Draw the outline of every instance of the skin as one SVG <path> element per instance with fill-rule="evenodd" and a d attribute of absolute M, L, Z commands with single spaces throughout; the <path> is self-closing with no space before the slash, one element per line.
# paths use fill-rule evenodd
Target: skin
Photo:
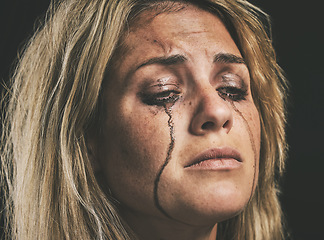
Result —
<path fill-rule="evenodd" d="M 123 217 L 140 239 L 197 239 L 216 239 L 217 222 L 231 218 L 241 212 L 248 202 L 254 190 L 258 176 L 258 167 L 260 144 L 260 129 L 259 116 L 250 91 L 250 78 L 247 66 L 242 63 L 214 63 L 214 55 L 224 53 L 242 57 L 240 52 L 222 22 L 212 14 L 190 5 L 180 11 L 156 15 L 149 11 L 143 12 L 131 27 L 123 42 L 123 54 L 119 55 L 109 82 L 104 88 L 104 102 L 106 111 L 103 132 L 95 147 L 97 166 L 105 178 L 104 184 L 109 186 L 111 193 L 120 203 L 119 207 Z M 185 167 L 199 154 L 210 148 L 229 147 L 238 151 L 243 159 L 239 168 L 224 170 L 194 169 Z M 170 128 L 168 122 L 171 115 L 175 141 L 170 160 L 162 172 L 158 186 L 158 201 L 166 215 L 158 209 L 154 201 L 154 183 L 159 172 L 166 159 L 170 144 Z M 139 66 L 148 60 L 157 57 L 166 57 L 177 54 L 185 56 L 186 60 L 175 64 L 164 64 L 156 63 Z M 233 94 L 232 90 L 224 89 L 228 84 L 237 88 L 245 86 L 246 96 L 240 101 L 231 99 L 227 94 Z M 168 97 L 172 95 L 172 101 L 156 104 L 156 94 L 161 92 Z"/>

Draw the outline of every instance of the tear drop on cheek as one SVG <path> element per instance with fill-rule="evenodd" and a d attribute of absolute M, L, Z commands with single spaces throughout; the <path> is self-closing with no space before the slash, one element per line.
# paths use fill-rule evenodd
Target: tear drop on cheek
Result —
<path fill-rule="evenodd" d="M 255 186 L 256 182 L 256 172 L 257 154 L 256 146 L 251 128 L 248 122 L 242 113 L 235 105 L 233 101 L 229 101 L 231 105 L 234 110 L 242 119 L 245 125 L 249 135 L 249 138 L 254 156 L 254 161 L 253 165 L 254 173 L 253 181 L 251 193 L 249 201 L 250 202 L 253 196 L 253 190 Z"/>
<path fill-rule="evenodd" d="M 158 189 L 160 181 L 161 176 L 165 168 L 168 164 L 170 162 L 175 143 L 174 130 L 174 125 L 172 117 L 172 108 L 174 104 L 173 104 L 169 107 L 166 103 L 164 106 L 165 113 L 169 116 L 168 123 L 170 137 L 170 141 L 169 146 L 167 152 L 166 158 L 158 173 L 154 182 L 154 202 L 157 209 L 161 212 L 167 217 L 172 219 L 172 217 L 165 211 L 161 205 L 159 200 Z"/>

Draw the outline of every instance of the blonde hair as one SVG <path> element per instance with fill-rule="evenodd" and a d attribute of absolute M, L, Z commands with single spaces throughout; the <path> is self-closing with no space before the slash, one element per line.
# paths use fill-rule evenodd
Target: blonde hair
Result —
<path fill-rule="evenodd" d="M 26 46 L 13 77 L 12 86 L 9 93 L 1 145 L 1 166 L 2 186 L 5 192 L 6 235 L 8 239 L 132 239 L 136 238 L 120 217 L 114 200 L 101 189 L 97 182 L 88 155 L 86 134 L 100 119 L 99 109 L 102 84 L 109 71 L 108 67 L 125 30 L 133 17 L 163 1 L 127 0 L 114 1 L 104 0 L 67 0 L 51 6 L 44 25 L 35 34 Z M 176 1 L 184 3 L 190 3 L 218 15 L 224 22 L 241 52 L 250 70 L 252 94 L 260 115 L 262 132 L 260 164 L 260 176 L 254 196 L 242 213 L 233 218 L 218 224 L 217 239 L 283 239 L 282 215 L 278 197 L 278 179 L 283 172 L 286 152 L 285 131 L 285 100 L 287 83 L 277 62 L 270 38 L 262 22 L 268 18 L 261 10 L 243 0 L 205 0 L 203 1 Z M 170 11 L 166 8 L 160 11 Z"/>

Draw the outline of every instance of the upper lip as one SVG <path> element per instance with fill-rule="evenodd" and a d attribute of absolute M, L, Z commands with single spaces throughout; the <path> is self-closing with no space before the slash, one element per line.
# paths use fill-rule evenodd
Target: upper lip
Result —
<path fill-rule="evenodd" d="M 242 158 L 240 153 L 236 150 L 230 147 L 222 147 L 218 148 L 215 148 L 209 149 L 199 154 L 195 157 L 193 159 L 190 163 L 185 166 L 185 168 L 192 166 L 201 162 L 204 161 L 212 159 L 234 159 L 240 162 L 242 162 Z"/>

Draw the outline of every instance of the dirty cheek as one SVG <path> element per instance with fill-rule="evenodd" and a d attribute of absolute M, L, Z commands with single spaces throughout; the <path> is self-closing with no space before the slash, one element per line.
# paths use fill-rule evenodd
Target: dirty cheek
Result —
<path fill-rule="evenodd" d="M 254 124 L 254 115 L 250 117 L 249 122 L 247 119 L 245 115 L 243 115 L 242 111 L 239 110 L 233 101 L 230 101 L 231 106 L 238 115 L 243 121 L 247 131 L 249 135 L 249 139 L 253 153 L 254 157 L 254 161 L 253 166 L 254 172 L 253 181 L 249 202 L 250 202 L 252 198 L 257 181 L 258 170 L 257 165 L 259 161 L 259 143 L 256 141 L 260 141 L 257 139 L 260 139 L 259 134 L 259 130 L 260 128 L 255 126 L 251 127 L 250 123 Z M 254 135 L 252 129 L 256 129 L 258 131 Z"/>
<path fill-rule="evenodd" d="M 172 217 L 165 211 L 161 205 L 159 200 L 158 189 L 160 181 L 161 176 L 165 168 L 169 163 L 170 162 L 175 143 L 174 129 L 174 125 L 172 117 L 172 107 L 173 105 L 169 107 L 170 106 L 165 105 L 164 108 L 165 112 L 168 116 L 169 117 L 168 121 L 168 125 L 170 133 L 170 143 L 167 152 L 166 158 L 158 173 L 154 182 L 154 202 L 157 209 L 167 217 L 172 219 Z"/>

